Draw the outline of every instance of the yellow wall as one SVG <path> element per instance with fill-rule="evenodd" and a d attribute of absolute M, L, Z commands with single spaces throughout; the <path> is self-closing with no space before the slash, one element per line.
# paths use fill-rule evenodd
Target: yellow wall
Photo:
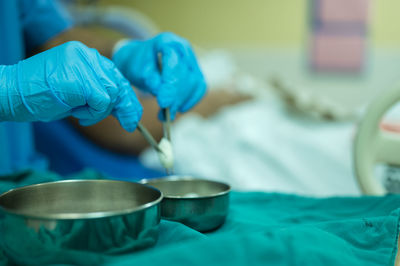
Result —
<path fill-rule="evenodd" d="M 379 47 L 395 47 L 400 48 L 400 0 L 372 0 L 371 17 L 371 36 L 374 44 Z"/>
<path fill-rule="evenodd" d="M 101 0 L 105 4 L 117 4 L 135 7 L 150 17 L 160 26 L 163 31 L 172 31 L 187 38 L 192 42 L 205 47 L 248 47 L 285 46 L 301 46 L 306 39 L 308 14 L 308 0 Z M 374 46 L 391 46 L 400 47 L 400 0 L 372 0 L 370 33 Z"/>

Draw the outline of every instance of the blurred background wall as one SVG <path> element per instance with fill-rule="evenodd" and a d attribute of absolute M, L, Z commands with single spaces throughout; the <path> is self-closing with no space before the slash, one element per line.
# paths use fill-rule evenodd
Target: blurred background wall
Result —
<path fill-rule="evenodd" d="M 101 0 L 100 5 L 122 5 L 136 8 L 153 19 L 159 25 L 163 31 L 172 31 L 185 37 L 197 44 L 206 48 L 211 47 L 242 48 L 252 47 L 256 48 L 271 47 L 297 47 L 304 44 L 307 38 L 309 15 L 309 1 L 303 0 L 205 0 Z M 400 47 L 400 0 L 371 0 L 370 29 L 371 44 L 376 47 L 386 47 L 391 48 Z"/>
<path fill-rule="evenodd" d="M 158 25 L 161 31 L 171 31 L 188 39 L 195 47 L 197 51 L 228 51 L 233 57 L 236 64 L 239 68 L 264 80 L 278 80 L 293 91 L 306 92 L 315 96 L 328 98 L 338 104 L 350 108 L 361 106 L 372 99 L 384 89 L 389 88 L 400 82 L 399 74 L 400 64 L 400 0 L 370 0 L 368 31 L 366 35 L 366 48 L 363 52 L 362 65 L 359 71 L 351 71 L 342 75 L 325 75 L 319 72 L 312 71 L 310 64 L 312 60 L 310 55 L 311 43 L 310 33 L 312 28 L 312 3 L 320 2 L 324 0 L 97 0 L 75 0 L 79 2 L 92 2 L 100 6 L 122 6 L 134 8 L 146 15 Z M 327 48 L 328 54 L 332 56 L 331 50 Z M 342 0 L 341 4 L 348 4 Z M 206 48 L 202 50 L 197 48 Z"/>

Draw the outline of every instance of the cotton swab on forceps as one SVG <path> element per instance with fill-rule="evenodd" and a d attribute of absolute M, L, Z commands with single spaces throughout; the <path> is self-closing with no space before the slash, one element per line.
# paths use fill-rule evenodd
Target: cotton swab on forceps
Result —
<path fill-rule="evenodd" d="M 162 110 L 164 118 L 163 127 L 163 137 L 159 144 L 164 152 L 164 156 L 159 154 L 159 158 L 161 162 L 166 170 L 166 174 L 168 175 L 172 175 L 174 171 L 173 170 L 173 155 L 171 137 L 171 121 L 170 112 L 169 108 L 163 108 Z M 162 54 L 159 52 L 157 55 L 157 60 L 159 71 L 162 72 Z"/>
<path fill-rule="evenodd" d="M 172 174 L 173 160 L 173 156 L 171 143 L 165 138 L 163 137 L 159 144 L 157 142 L 147 129 L 139 122 L 137 127 L 146 140 L 150 145 L 153 148 L 157 151 L 157 154 L 161 163 L 166 170 L 167 175 Z"/>
<path fill-rule="evenodd" d="M 170 113 L 169 108 L 164 108 L 162 110 L 165 121 L 163 123 L 163 135 L 164 135 L 160 143 L 160 145 L 163 151 L 166 158 L 160 158 L 161 161 L 166 170 L 167 175 L 172 175 L 174 171 L 173 170 L 173 155 L 171 137 L 171 124 Z"/>

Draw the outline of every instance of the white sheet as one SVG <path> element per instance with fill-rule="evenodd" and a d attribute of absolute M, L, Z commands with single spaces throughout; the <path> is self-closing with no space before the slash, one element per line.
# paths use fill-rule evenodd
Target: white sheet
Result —
<path fill-rule="evenodd" d="M 318 196 L 341 195 L 360 195 L 352 169 L 352 162 L 351 149 L 354 126 L 351 122 L 325 122 L 288 113 L 287 109 L 275 97 L 265 97 L 261 99 L 226 108 L 211 118 L 206 120 L 196 115 L 188 115 L 184 117 L 174 125 L 172 131 L 176 173 L 182 173 L 227 182 L 236 190 L 276 191 Z M 152 150 L 148 150 L 141 155 L 141 160 L 145 165 L 156 168 L 161 168 L 157 155 Z"/>

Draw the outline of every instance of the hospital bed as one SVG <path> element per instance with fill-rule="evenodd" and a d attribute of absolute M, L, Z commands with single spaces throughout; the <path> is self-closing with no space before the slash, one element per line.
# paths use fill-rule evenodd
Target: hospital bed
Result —
<path fill-rule="evenodd" d="M 374 169 L 377 164 L 384 164 L 393 167 L 400 165 L 400 136 L 398 131 L 394 130 L 389 130 L 386 124 L 386 129 L 382 125 L 382 119 L 385 124 L 384 118 L 386 113 L 400 101 L 400 90 L 398 85 L 383 92 L 371 103 L 359 124 L 354 144 L 354 165 L 357 179 L 363 193 L 374 195 L 385 195 L 390 188 L 384 186 L 383 180 L 379 180 L 375 175 L 376 171 Z M 385 121 L 389 123 L 394 121 Z M 392 182 L 390 185 L 394 185 Z"/>

